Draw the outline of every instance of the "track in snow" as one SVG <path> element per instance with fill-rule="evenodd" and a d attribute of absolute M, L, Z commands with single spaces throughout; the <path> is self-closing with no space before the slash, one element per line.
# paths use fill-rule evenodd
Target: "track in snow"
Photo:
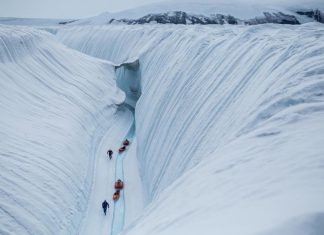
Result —
<path fill-rule="evenodd" d="M 113 188 L 115 177 L 114 170 L 115 166 L 114 161 L 117 161 L 115 155 L 111 161 L 107 158 L 106 152 L 109 147 L 114 150 L 118 148 L 122 139 L 128 131 L 132 124 L 133 120 L 133 114 L 126 108 L 120 106 L 112 121 L 113 124 L 102 139 L 96 155 L 97 161 L 95 169 L 95 173 L 91 196 L 88 202 L 88 208 L 80 230 L 80 234 L 88 235 L 89 234 L 107 234 L 111 226 L 112 219 L 110 210 L 108 210 L 107 216 L 104 216 L 101 206 L 102 201 L 106 199 L 110 205 L 114 204 L 111 198 L 113 193 Z"/>
<path fill-rule="evenodd" d="M 125 220 L 125 190 L 121 190 L 121 196 L 118 201 L 115 202 L 114 205 L 112 221 L 112 225 L 110 235 L 115 235 L 119 234 L 122 230 L 124 226 Z M 129 148 L 129 146 L 126 151 L 122 153 L 117 155 L 116 159 L 115 168 L 115 181 L 119 180 L 120 178 L 123 182 L 124 180 L 124 173 L 123 162 Z M 135 132 L 135 121 L 134 121 L 128 133 L 125 138 L 126 139 L 127 138 L 130 142 L 131 145 L 132 143 L 134 138 Z"/>

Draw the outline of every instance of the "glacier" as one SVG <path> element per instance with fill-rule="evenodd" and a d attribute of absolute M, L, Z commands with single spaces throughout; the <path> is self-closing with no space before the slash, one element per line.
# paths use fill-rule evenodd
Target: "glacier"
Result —
<path fill-rule="evenodd" d="M 111 63 L 95 59 L 67 48 L 56 41 L 52 35 L 43 31 L 22 27 L 0 26 L 0 105 L 1 109 L 0 122 L 0 154 L 1 158 L 0 171 L 0 183 L 1 187 L 0 200 L 0 234 L 74 234 L 78 231 L 89 201 L 89 192 L 92 188 L 95 163 L 95 154 L 102 139 L 106 132 L 118 139 L 109 140 L 109 144 L 117 143 L 127 132 L 132 122 L 132 113 L 119 105 L 125 101 L 125 95 L 116 85 L 114 67 Z"/>
<path fill-rule="evenodd" d="M 300 26 L 288 26 L 268 25 L 247 27 L 243 26 L 175 26 L 171 25 L 73 27 L 59 30 L 55 36 L 66 45 L 89 55 L 118 63 L 139 57 L 142 94 L 136 106 L 136 121 L 137 155 L 144 192 L 144 201 L 148 206 L 133 223 L 122 234 L 277 234 L 283 231 L 287 234 L 297 234 L 295 228 L 302 228 L 303 234 L 321 234 L 323 218 L 323 161 L 323 107 L 324 85 L 323 81 L 324 43 L 324 27 L 317 23 L 310 23 Z"/>
<path fill-rule="evenodd" d="M 70 26 L 44 29 L 52 33 L 25 27 L 0 26 L 0 63 L 1 91 L 0 142 L 1 168 L 0 234 L 109 234 L 115 217 L 103 218 L 99 206 L 104 197 L 113 193 L 109 187 L 115 179 L 114 166 L 104 157 L 108 145 L 117 148 L 135 120 L 136 132 L 132 145 L 124 157 L 125 202 L 124 229 L 121 234 L 133 235 L 154 234 L 253 234 L 257 235 L 292 234 L 323 234 L 324 205 L 322 201 L 324 177 L 324 80 L 324 26 L 318 23 L 308 23 L 297 26 L 267 24 L 252 26 L 216 25 L 212 26 L 147 25 Z M 124 102 L 135 108 L 135 116 L 125 107 Z"/>

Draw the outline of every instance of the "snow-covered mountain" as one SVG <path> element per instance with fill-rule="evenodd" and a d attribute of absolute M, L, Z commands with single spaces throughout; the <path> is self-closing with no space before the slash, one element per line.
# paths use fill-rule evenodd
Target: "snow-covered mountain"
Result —
<path fill-rule="evenodd" d="M 281 12 L 274 13 L 264 12 L 264 16 L 260 17 L 256 17 L 252 19 L 242 20 L 234 17 L 230 15 L 226 15 L 218 14 L 209 16 L 199 15 L 192 15 L 185 12 L 179 11 L 174 11 L 161 14 L 149 14 L 145 16 L 138 19 L 122 19 L 118 20 L 112 19 L 108 22 L 111 24 L 119 23 L 123 23 L 131 25 L 136 24 L 148 24 L 152 23 L 163 24 L 183 24 L 187 25 L 198 24 L 204 25 L 217 24 L 234 24 L 232 25 L 241 24 L 245 24 L 250 25 L 270 23 L 281 24 L 290 24 L 295 25 L 300 23 L 295 16 L 291 15 L 284 14 Z M 319 19 L 321 22 L 321 13 L 319 10 L 319 14 L 313 14 L 311 18 Z M 302 15 L 308 15 L 310 12 L 298 12 Z"/>
<path fill-rule="evenodd" d="M 268 24 L 258 25 L 176 25 L 170 24 L 118 25 L 108 24 L 106 19 L 116 18 L 110 13 L 104 13 L 98 18 L 77 21 L 51 30 L 52 34 L 33 28 L 0 25 L 0 207 L 0 234 L 77 234 L 174 235 L 178 234 L 267 235 L 286 235 L 323 234 L 324 208 L 324 170 L 324 25 L 316 22 L 293 25 Z M 177 1 L 173 6 L 160 4 L 143 7 L 153 14 L 177 10 L 177 5 L 188 6 L 179 10 L 187 13 L 197 7 L 193 15 L 216 11 L 208 4 L 183 4 Z M 114 203 L 111 198 L 115 179 L 122 176 L 125 184 L 121 199 Z M 252 10 L 237 14 L 222 9 L 224 15 L 252 19 L 250 13 L 257 8 L 250 6 Z M 124 137 L 131 139 L 131 145 L 124 155 L 116 153 Z M 102 214 L 101 203 L 106 198 L 111 205 L 107 217 Z M 126 10 L 129 19 L 134 19 L 147 10 Z M 315 18 L 307 11 L 294 15 L 298 20 Z M 108 160 L 106 154 L 108 147 L 115 151 L 113 160 Z M 227 9 L 240 9 L 229 4 Z M 287 14 L 280 5 L 280 12 Z"/>
<path fill-rule="evenodd" d="M 196 2 L 178 1 L 156 3 L 114 13 L 105 13 L 98 16 L 75 21 L 70 25 L 96 25 L 120 22 L 130 24 L 139 24 L 155 22 L 162 23 L 172 23 L 191 24 L 195 23 L 202 24 L 220 24 L 229 22 L 226 18 L 230 18 L 230 23 L 252 24 L 273 23 L 285 23 L 289 24 L 304 23 L 314 21 L 324 22 L 324 4 L 318 1 L 300 2 L 278 3 L 274 4 L 269 2 L 247 1 L 208 1 L 208 0 Z M 175 20 L 175 15 L 183 12 L 178 18 L 183 20 Z M 303 14 L 298 14 L 298 12 Z"/>
<path fill-rule="evenodd" d="M 309 1 L 281 2 L 273 3 L 273 1 L 254 2 L 253 0 L 234 0 L 230 1 L 216 0 L 207 0 L 196 2 L 191 2 L 178 0 L 173 2 L 168 1 L 146 5 L 137 8 L 116 12 L 105 12 L 93 17 L 82 19 L 27 19 L 4 17 L 0 17 L 0 24 L 15 25 L 42 26 L 61 26 L 102 25 L 114 23 L 137 24 L 157 23 L 168 24 L 222 24 L 226 23 L 231 24 L 262 24 L 266 23 L 289 24 L 300 24 L 315 21 L 324 23 L 324 3 L 316 0 Z"/>

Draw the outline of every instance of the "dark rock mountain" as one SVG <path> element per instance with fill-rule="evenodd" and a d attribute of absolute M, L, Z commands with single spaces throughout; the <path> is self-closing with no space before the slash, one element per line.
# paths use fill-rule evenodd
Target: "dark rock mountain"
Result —
<path fill-rule="evenodd" d="M 300 24 L 295 16 L 285 14 L 281 12 L 276 13 L 272 13 L 264 12 L 264 16 L 251 19 L 247 20 L 241 20 L 230 15 L 217 14 L 209 16 L 199 15 L 192 15 L 185 12 L 179 11 L 175 11 L 173 12 L 162 13 L 156 14 L 149 14 L 137 19 L 113 19 L 109 21 L 110 24 L 118 22 L 127 24 L 131 25 L 136 24 L 146 24 L 150 23 L 167 24 L 182 24 L 186 25 L 199 24 L 203 25 L 214 24 L 246 24 L 250 25 L 259 24 L 271 23 L 282 24 Z"/>
<path fill-rule="evenodd" d="M 292 15 L 288 15 L 281 12 L 275 13 L 264 12 L 264 17 L 256 17 L 256 18 L 245 21 L 245 23 L 250 25 L 261 24 L 269 23 L 280 24 L 289 24 L 293 25 L 300 24 L 296 17 Z"/>
<path fill-rule="evenodd" d="M 112 19 L 109 23 L 116 22 L 120 22 L 128 24 L 145 24 L 154 22 L 160 24 L 199 24 L 203 25 L 212 24 L 226 24 L 224 23 L 233 24 L 238 24 L 237 20 L 232 16 L 228 15 L 227 16 L 219 14 L 215 15 L 209 17 L 201 15 L 191 15 L 185 12 L 179 11 L 174 11 L 176 12 L 171 12 L 155 14 L 149 14 L 142 17 L 138 19 L 122 19 L 118 20 Z"/>
<path fill-rule="evenodd" d="M 321 11 L 317 9 L 315 10 L 306 10 L 304 11 L 302 10 L 295 12 L 300 15 L 304 15 L 315 20 L 316 21 L 321 22 L 319 23 L 324 23 L 324 12 Z"/>

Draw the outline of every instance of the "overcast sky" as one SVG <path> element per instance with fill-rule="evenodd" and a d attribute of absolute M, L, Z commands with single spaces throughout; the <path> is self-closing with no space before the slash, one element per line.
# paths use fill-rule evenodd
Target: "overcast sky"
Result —
<path fill-rule="evenodd" d="M 97 15 L 104 12 L 114 12 L 136 7 L 147 4 L 159 2 L 169 1 L 171 0 L 0 0 L 0 17 L 9 17 L 7 16 L 16 17 L 43 18 L 64 18 L 68 19 L 77 18 L 83 18 Z M 307 3 L 314 2 L 318 4 L 324 5 L 324 0 L 173 0 L 170 2 L 210 2 L 217 3 L 224 2 L 228 4 L 234 4 L 238 2 L 251 5 L 256 4 L 267 4 L 270 2 L 276 4 L 285 4 L 294 5 L 298 3 Z"/>
<path fill-rule="evenodd" d="M 24 17 L 37 18 L 81 18 L 90 16 L 94 16 L 104 12 L 114 12 L 146 4 L 164 1 L 162 0 L 0 0 L 0 16 Z"/>

